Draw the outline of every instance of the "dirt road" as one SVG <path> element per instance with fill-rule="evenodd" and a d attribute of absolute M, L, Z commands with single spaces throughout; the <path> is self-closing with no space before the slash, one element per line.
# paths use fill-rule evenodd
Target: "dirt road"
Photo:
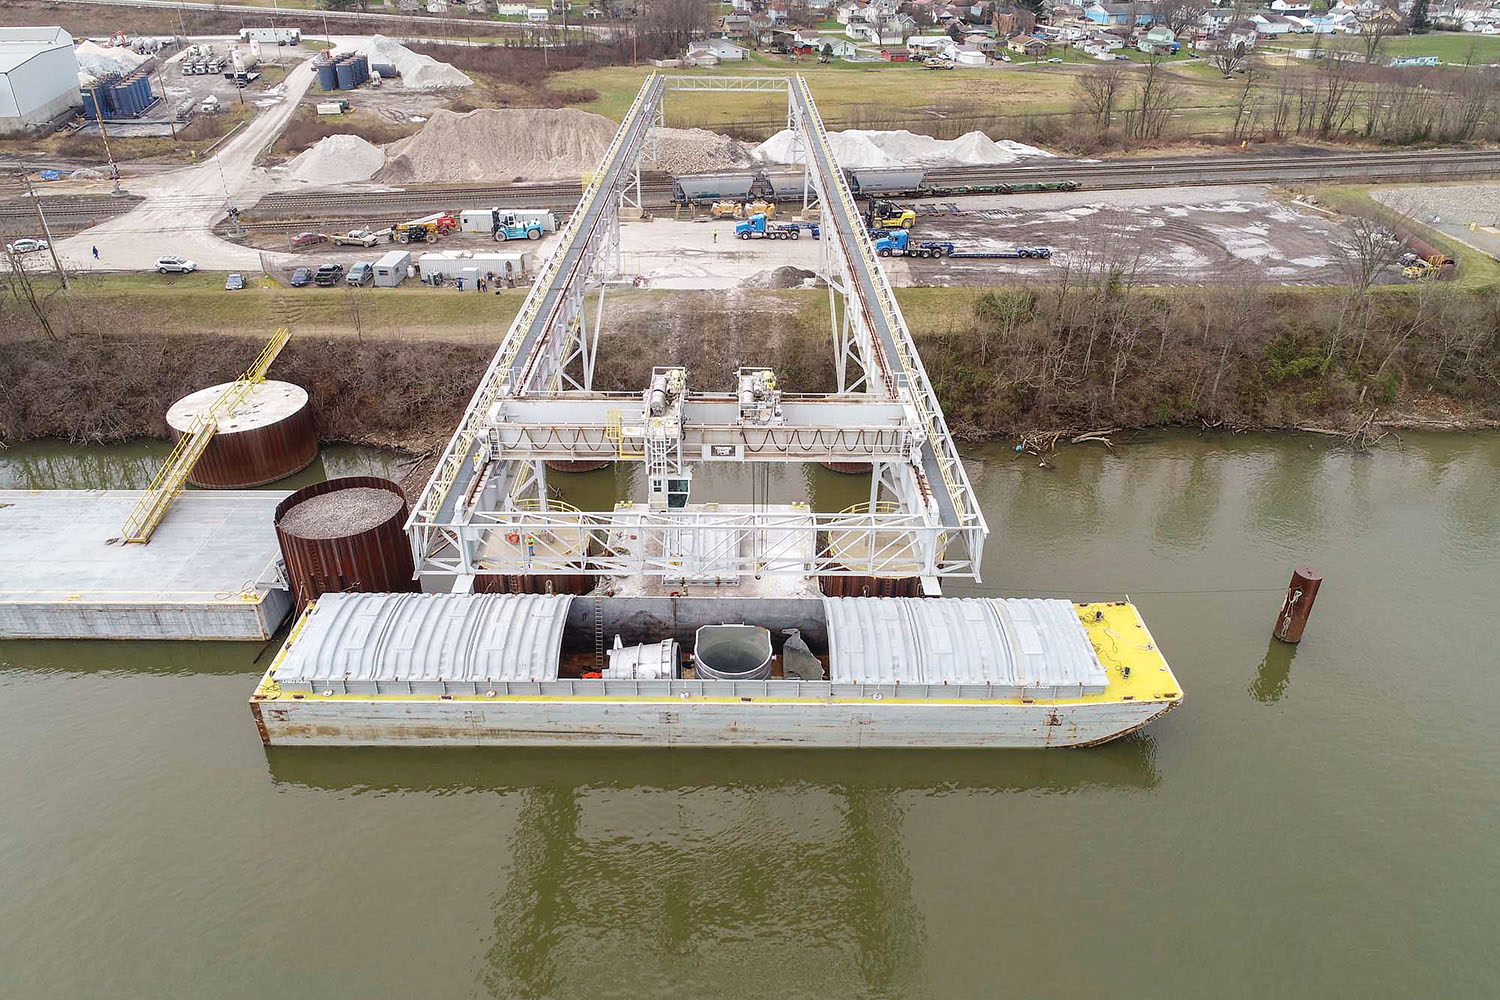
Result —
<path fill-rule="evenodd" d="M 151 176 L 130 179 L 128 190 L 146 199 L 133 210 L 57 244 L 65 266 L 78 270 L 149 270 L 158 257 L 175 254 L 194 260 L 202 270 L 259 269 L 263 252 L 219 239 L 209 231 L 225 215 L 230 201 L 241 206 L 258 198 L 265 183 L 253 166 L 258 154 L 281 133 L 314 78 L 310 59 L 295 67 L 285 79 L 282 102 L 263 111 L 203 163 Z M 266 254 L 277 263 L 287 254 Z M 101 257 L 96 261 L 91 254 L 96 246 Z"/>

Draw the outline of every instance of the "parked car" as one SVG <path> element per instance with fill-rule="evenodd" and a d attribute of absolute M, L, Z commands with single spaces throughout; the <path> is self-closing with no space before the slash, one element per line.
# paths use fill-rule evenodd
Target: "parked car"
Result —
<path fill-rule="evenodd" d="M 344 275 L 344 268 L 341 264 L 333 263 L 326 263 L 317 269 L 313 277 L 313 284 L 322 287 L 334 287 Z"/>
<path fill-rule="evenodd" d="M 48 249 L 49 245 L 47 241 L 33 238 L 23 238 L 6 245 L 5 250 L 10 253 L 21 254 L 30 253 Z"/>
<path fill-rule="evenodd" d="M 349 270 L 346 276 L 346 282 L 351 286 L 357 287 L 372 284 L 374 279 L 374 271 L 373 264 L 368 262 L 360 262 L 353 265 Z"/>
<path fill-rule="evenodd" d="M 290 280 L 291 287 L 304 287 L 311 283 L 313 279 L 313 273 L 311 269 L 306 267 L 300 267 L 295 269 Z"/>
<path fill-rule="evenodd" d="M 292 249 L 315 245 L 325 242 L 328 238 L 326 235 L 314 232 L 302 232 L 293 237 L 290 242 Z"/>
<path fill-rule="evenodd" d="M 245 282 L 242 274 L 238 273 L 231 273 L 226 277 L 225 290 L 242 290 L 245 286 Z"/>
<path fill-rule="evenodd" d="M 188 259 L 176 256 L 165 256 L 157 259 L 154 266 L 158 272 L 163 274 L 170 273 L 191 273 L 197 269 L 196 263 Z"/>

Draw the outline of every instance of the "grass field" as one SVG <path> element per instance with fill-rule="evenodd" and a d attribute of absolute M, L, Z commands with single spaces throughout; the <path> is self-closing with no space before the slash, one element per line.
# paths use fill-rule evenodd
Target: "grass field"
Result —
<path fill-rule="evenodd" d="M 1471 61 L 1476 64 L 1500 62 L 1500 36 L 1487 36 L 1464 33 L 1434 32 L 1423 35 L 1395 36 L 1386 38 L 1382 44 L 1381 53 L 1385 60 L 1402 57 L 1436 56 L 1443 62 L 1461 64 Z M 1314 35 L 1300 35 L 1283 38 L 1271 43 L 1266 43 L 1262 48 L 1309 48 L 1315 43 Z M 1321 41 L 1324 47 L 1338 47 L 1363 52 L 1363 43 L 1359 38 L 1344 36 L 1323 36 Z"/>

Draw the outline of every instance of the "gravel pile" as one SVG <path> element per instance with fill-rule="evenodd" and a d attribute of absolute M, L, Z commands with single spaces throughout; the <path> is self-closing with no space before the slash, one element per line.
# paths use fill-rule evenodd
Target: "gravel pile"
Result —
<path fill-rule="evenodd" d="M 84 73 L 97 77 L 112 73 L 127 74 L 151 58 L 122 48 L 107 48 L 87 40 L 74 47 L 80 70 Z"/>
<path fill-rule="evenodd" d="M 976 130 L 953 140 L 940 140 L 906 131 L 846 130 L 829 133 L 830 144 L 840 165 L 847 168 L 873 168 L 917 166 L 1003 165 L 1030 157 L 1051 157 L 1049 152 L 1009 140 L 994 141 Z M 802 155 L 791 130 L 783 130 L 752 150 L 757 159 L 774 163 L 801 163 Z"/>
<path fill-rule="evenodd" d="M 385 150 L 357 135 L 340 134 L 325 137 L 287 163 L 290 178 L 313 184 L 333 185 L 368 180 L 385 165 Z"/>
<path fill-rule="evenodd" d="M 787 265 L 783 265 L 767 271 L 760 272 L 749 277 L 742 283 L 743 287 L 757 289 L 795 289 L 816 287 L 817 281 L 816 272 Z"/>
<path fill-rule="evenodd" d="M 433 90 L 469 87 L 473 86 L 473 80 L 452 65 L 438 61 L 429 56 L 417 53 L 388 37 L 377 34 L 352 50 L 367 56 L 371 65 L 394 65 L 404 88 L 416 90 Z"/>
<path fill-rule="evenodd" d="M 609 146 L 617 126 L 605 117 L 573 109 L 481 109 L 462 114 L 439 109 L 418 133 L 385 146 L 386 166 L 374 176 L 380 182 L 390 183 L 575 179 L 596 167 Z"/>
<path fill-rule="evenodd" d="M 749 165 L 754 159 L 751 149 L 744 144 L 727 136 L 700 128 L 683 129 L 663 128 L 658 131 L 659 156 L 654 160 L 647 159 L 642 163 L 645 168 L 665 171 L 674 174 L 694 174 L 728 170 Z"/>
<path fill-rule="evenodd" d="M 405 500 L 398 494 L 382 489 L 367 487 L 357 487 L 338 490 L 309 498 L 285 512 L 279 523 L 281 529 L 294 536 L 309 539 L 322 539 L 340 537 L 364 531 L 378 526 L 399 512 Z"/>

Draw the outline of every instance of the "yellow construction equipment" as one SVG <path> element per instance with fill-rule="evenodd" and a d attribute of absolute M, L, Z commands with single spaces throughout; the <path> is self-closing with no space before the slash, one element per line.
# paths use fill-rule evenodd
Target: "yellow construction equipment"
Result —
<path fill-rule="evenodd" d="M 290 337 L 288 327 L 277 330 L 255 361 L 236 381 L 227 386 L 210 407 L 198 416 L 178 440 L 175 447 L 127 518 L 122 533 L 122 540 L 127 543 L 147 543 L 174 500 L 181 492 L 191 471 L 217 430 L 219 420 L 228 418 L 245 402 L 256 386 L 264 381 L 266 373 Z"/>

